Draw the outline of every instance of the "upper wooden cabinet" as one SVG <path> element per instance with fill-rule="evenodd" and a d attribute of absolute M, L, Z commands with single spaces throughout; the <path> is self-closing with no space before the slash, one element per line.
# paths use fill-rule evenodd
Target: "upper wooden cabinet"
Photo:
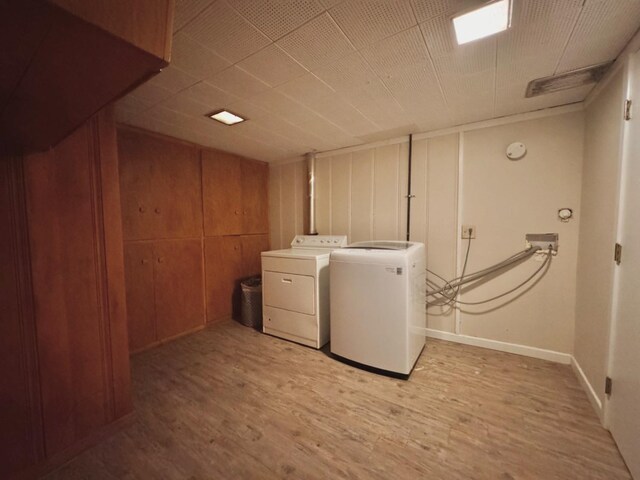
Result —
<path fill-rule="evenodd" d="M 202 233 L 202 203 L 200 165 L 198 149 L 194 146 L 177 142 L 127 129 L 119 129 L 118 136 L 123 227 L 125 240 L 158 239 L 200 237 Z"/>
<path fill-rule="evenodd" d="M 49 2 L 38 0 L 3 0 L 0 4 L 0 40 L 3 46 L 0 56 L 0 147 L 8 151 L 26 153 L 45 150 L 57 144 L 98 111 L 156 73 L 168 63 L 173 9 L 173 0 L 56 0 Z"/>
<path fill-rule="evenodd" d="M 268 165 L 263 162 L 246 159 L 229 153 L 212 150 L 202 150 L 202 170 L 204 231 L 207 236 L 268 233 L 268 206 L 267 202 L 268 176 Z"/>
<path fill-rule="evenodd" d="M 169 62 L 172 34 L 172 25 L 174 5 L 174 0 L 129 0 L 125 1 L 89 0 L 48 0 L 50 2 L 82 19 L 107 31 L 133 45 Z"/>

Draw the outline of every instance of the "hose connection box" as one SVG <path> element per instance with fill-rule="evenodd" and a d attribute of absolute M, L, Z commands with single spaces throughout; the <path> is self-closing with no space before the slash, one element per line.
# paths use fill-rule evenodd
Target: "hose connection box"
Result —
<path fill-rule="evenodd" d="M 526 235 L 526 244 L 527 248 L 540 247 L 541 250 L 546 252 L 550 247 L 553 254 L 556 254 L 558 250 L 558 240 L 559 236 L 558 233 L 530 233 Z"/>

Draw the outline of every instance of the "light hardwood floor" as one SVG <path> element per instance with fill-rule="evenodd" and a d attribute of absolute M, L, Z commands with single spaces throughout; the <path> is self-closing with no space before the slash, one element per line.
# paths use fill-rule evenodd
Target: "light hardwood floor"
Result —
<path fill-rule="evenodd" d="M 392 379 L 362 371 L 333 360 L 324 353 L 258 333 L 229 320 L 134 357 L 133 368 L 136 416 L 134 423 L 46 477 L 52 479 L 265 479 L 277 478 L 308 479 L 581 479 L 627 479 L 631 478 L 608 432 L 602 428 L 569 366 L 430 339 L 409 381 Z"/>

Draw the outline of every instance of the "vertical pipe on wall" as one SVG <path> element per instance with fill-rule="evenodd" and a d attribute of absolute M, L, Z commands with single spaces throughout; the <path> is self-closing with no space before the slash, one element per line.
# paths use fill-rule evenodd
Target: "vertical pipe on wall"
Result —
<path fill-rule="evenodd" d="M 411 209 L 411 200 L 414 196 L 411 192 L 412 161 L 412 134 L 409 134 L 408 155 L 408 163 L 407 196 L 407 204 L 406 241 L 410 241 L 410 231 Z"/>
<path fill-rule="evenodd" d="M 311 152 L 306 154 L 308 165 L 309 196 L 309 235 L 317 235 L 315 219 L 315 152 Z"/>

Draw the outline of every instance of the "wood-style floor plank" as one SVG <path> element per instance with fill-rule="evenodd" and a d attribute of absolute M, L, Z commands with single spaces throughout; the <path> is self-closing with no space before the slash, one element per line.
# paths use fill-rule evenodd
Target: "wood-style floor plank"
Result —
<path fill-rule="evenodd" d="M 133 424 L 49 475 L 47 479 L 280 479 L 479 479 L 610 480 L 631 478 L 609 433 L 602 428 L 570 367 L 520 356 L 430 339 L 409 381 L 392 379 L 366 372 L 333 360 L 328 354 L 255 332 L 229 320 L 132 358 L 136 416 Z"/>

